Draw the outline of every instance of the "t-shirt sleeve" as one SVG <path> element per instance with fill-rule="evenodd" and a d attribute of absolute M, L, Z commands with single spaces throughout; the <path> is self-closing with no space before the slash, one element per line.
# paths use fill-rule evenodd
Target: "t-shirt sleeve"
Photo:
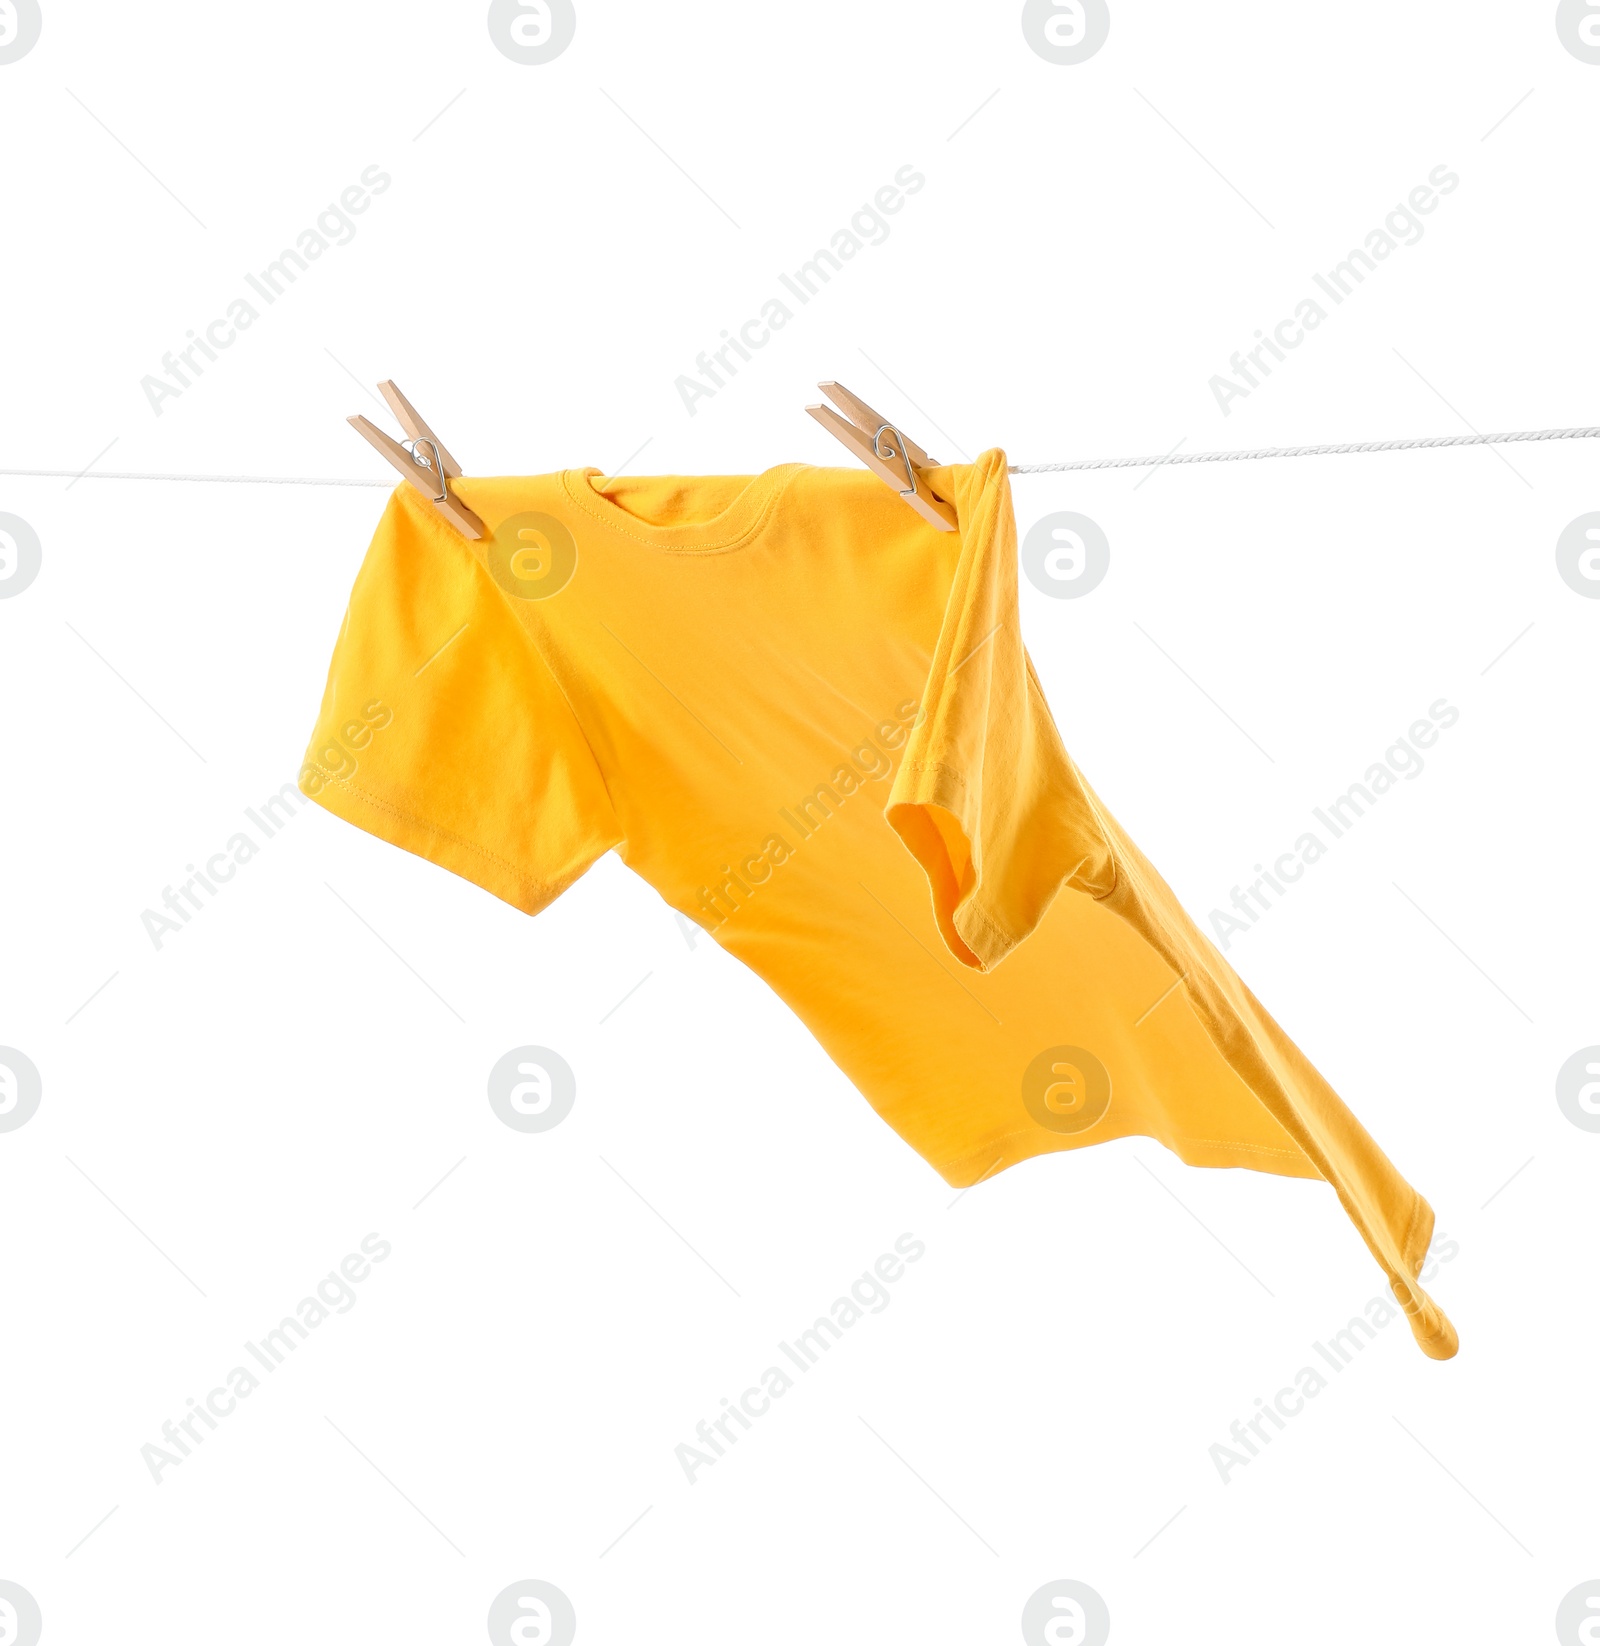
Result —
<path fill-rule="evenodd" d="M 960 537 L 956 568 L 918 717 L 892 786 L 885 816 L 928 875 L 936 919 L 950 951 L 967 966 L 989 972 L 1035 929 L 1063 884 L 1101 898 L 1116 886 L 1115 862 L 1092 797 L 1067 753 L 1023 645 L 1018 607 L 1016 530 L 1004 452 L 990 450 L 973 463 L 929 472 L 934 488 L 955 505 Z"/>
<path fill-rule="evenodd" d="M 578 721 L 523 618 L 488 575 L 472 546 L 399 487 L 389 502 L 356 581 L 332 659 L 322 705 L 300 775 L 300 790 L 346 821 L 461 875 L 531 915 L 546 906 L 623 836 L 604 780 Z"/>

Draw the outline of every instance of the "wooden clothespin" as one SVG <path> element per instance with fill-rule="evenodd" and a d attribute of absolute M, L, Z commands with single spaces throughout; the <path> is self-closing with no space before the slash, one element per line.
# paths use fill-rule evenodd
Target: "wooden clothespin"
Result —
<path fill-rule="evenodd" d="M 390 379 L 377 385 L 409 439 L 398 443 L 361 415 L 352 416 L 347 421 L 408 481 L 424 494 L 461 534 L 476 541 L 489 536 L 481 520 L 451 493 L 448 480 L 462 476 L 461 467 Z"/>
<path fill-rule="evenodd" d="M 925 451 L 893 424 L 839 383 L 827 380 L 817 386 L 849 416 L 843 418 L 831 407 L 817 403 L 805 409 L 931 525 L 942 531 L 956 531 L 957 523 L 952 509 L 933 495 L 916 470 L 936 466 Z"/>

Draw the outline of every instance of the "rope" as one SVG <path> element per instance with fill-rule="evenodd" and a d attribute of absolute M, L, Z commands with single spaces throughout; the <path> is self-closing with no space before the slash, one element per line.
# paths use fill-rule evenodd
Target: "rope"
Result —
<path fill-rule="evenodd" d="M 15 476 L 61 478 L 69 479 L 140 480 L 186 482 L 310 486 L 378 487 L 389 490 L 393 481 L 378 479 L 228 475 L 135 473 L 130 472 L 42 470 L 34 469 L 0 469 L 0 476 Z"/>
<path fill-rule="evenodd" d="M 1045 464 L 1009 465 L 1009 474 L 1022 475 L 1297 457 L 1600 438 L 1600 426 L 1411 438 L 1387 441 L 1202 452 L 1173 452 L 1160 456 L 1087 459 Z M 114 480 L 137 480 L 233 484 L 391 488 L 394 482 L 386 479 L 145 473 L 24 469 L 0 469 L 0 476 Z"/>
<path fill-rule="evenodd" d="M 1600 427 L 1426 437 L 1375 442 L 1188 453 L 1175 451 L 1164 456 L 1091 459 L 1057 463 L 1009 466 L 1010 474 L 1038 474 L 1101 469 L 1154 467 L 1166 464 L 1188 464 L 1289 457 L 1314 456 L 1555 440 L 1600 438 Z"/>

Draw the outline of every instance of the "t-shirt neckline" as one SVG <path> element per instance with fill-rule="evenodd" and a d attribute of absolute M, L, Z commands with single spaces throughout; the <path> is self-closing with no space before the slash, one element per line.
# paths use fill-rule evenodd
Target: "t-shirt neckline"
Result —
<path fill-rule="evenodd" d="M 791 463 L 769 468 L 751 479 L 718 515 L 707 521 L 668 524 L 652 523 L 633 514 L 596 489 L 593 482 L 604 474 L 596 467 L 562 471 L 562 485 L 576 505 L 620 535 L 654 548 L 683 553 L 720 553 L 743 546 L 762 528 L 786 485 L 804 465 Z"/>

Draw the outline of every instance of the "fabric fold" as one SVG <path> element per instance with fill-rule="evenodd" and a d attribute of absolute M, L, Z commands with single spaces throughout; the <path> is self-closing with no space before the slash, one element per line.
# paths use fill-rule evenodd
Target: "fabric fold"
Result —
<path fill-rule="evenodd" d="M 1061 740 L 1023 644 L 1018 613 L 1016 531 L 1004 454 L 991 450 L 971 465 L 932 471 L 933 486 L 957 507 L 962 547 L 919 714 L 886 806 L 886 818 L 928 873 L 938 924 L 954 954 L 977 970 L 992 971 L 1038 924 L 1063 885 L 1101 899 L 1116 884 L 1113 854 L 1088 790 Z"/>
<path fill-rule="evenodd" d="M 885 818 L 926 872 L 935 918 L 951 954 L 974 971 L 991 972 L 1030 935 L 1062 891 L 1090 896 L 1129 924 L 1168 966 L 1215 1049 L 1331 1186 L 1386 1276 L 1422 1350 L 1434 1358 L 1450 1358 L 1459 1346 L 1455 1329 L 1417 1281 L 1433 1231 L 1434 1214 L 1181 906 L 1171 890 L 1102 804 L 1067 754 L 1023 644 L 1018 605 L 1017 538 L 1005 455 L 993 449 L 971 464 L 924 471 L 932 490 L 955 506 L 962 541 L 918 715 L 885 806 Z M 1177 1085 L 1161 1098 L 1185 1132 L 1215 1138 L 1218 1116 L 1196 1113 L 1196 1101 Z M 1126 1003 L 1130 1015 L 1149 1007 L 1143 999 Z"/>

